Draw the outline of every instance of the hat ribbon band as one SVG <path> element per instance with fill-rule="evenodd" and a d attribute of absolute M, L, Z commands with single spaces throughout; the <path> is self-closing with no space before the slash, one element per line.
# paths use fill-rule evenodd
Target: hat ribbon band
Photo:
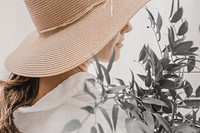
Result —
<path fill-rule="evenodd" d="M 87 15 L 87 13 L 96 7 L 106 3 L 110 0 L 105 0 L 107 1 L 101 1 L 103 2 L 96 3 L 88 7 L 83 14 L 76 18 L 70 21 L 68 21 L 64 23 L 54 27 L 48 28 L 37 32 L 39 32 L 39 34 L 43 34 L 44 32 L 44 34 L 55 30 L 60 28 L 65 27 L 75 22 L 81 18 Z M 110 13 L 112 17 L 113 15 L 113 10 L 112 12 L 113 8 L 113 1 L 111 0 L 110 3 L 111 1 L 110 6 Z"/>

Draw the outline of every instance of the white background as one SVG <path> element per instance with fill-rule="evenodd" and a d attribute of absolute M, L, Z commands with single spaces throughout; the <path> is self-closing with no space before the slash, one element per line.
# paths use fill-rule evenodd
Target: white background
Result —
<path fill-rule="evenodd" d="M 20 42 L 25 38 L 27 34 L 31 32 L 34 28 L 33 24 L 25 7 L 23 0 L 1 0 L 0 3 L 0 77 L 4 77 L 8 74 L 3 65 L 5 59 L 8 54 L 15 49 Z M 134 60 L 138 60 L 138 57 L 140 50 L 144 44 L 149 44 L 153 49 L 159 51 L 155 40 L 155 36 L 151 28 L 147 28 L 150 24 L 146 10 L 144 8 L 138 12 L 131 20 L 133 27 L 133 31 L 127 35 L 126 35 L 124 43 L 124 47 L 122 49 L 121 56 L 120 60 L 117 61 L 113 67 L 111 74 L 115 77 L 119 77 L 123 78 L 127 83 L 131 77 L 129 69 L 132 69 L 134 73 L 144 73 L 143 69 L 138 63 L 134 63 L 133 59 Z M 195 45 L 200 47 L 200 35 L 199 31 L 200 19 L 200 0 L 180 0 L 180 4 L 184 9 L 184 14 L 183 19 L 187 19 L 189 22 L 189 29 L 188 33 L 187 40 L 193 40 Z M 171 5 L 171 0 L 153 0 L 147 4 L 148 9 L 153 13 L 156 19 L 157 11 L 159 11 L 163 19 L 163 23 L 162 32 L 163 39 L 162 44 L 167 44 L 167 28 L 169 27 L 169 23 L 168 23 Z M 188 75 L 186 73 L 186 78 L 191 82 L 193 87 L 195 88 L 200 85 L 200 73 L 193 73 Z M 91 73 L 93 71 L 91 67 L 90 69 Z M 200 54 L 200 50 L 196 53 Z"/>

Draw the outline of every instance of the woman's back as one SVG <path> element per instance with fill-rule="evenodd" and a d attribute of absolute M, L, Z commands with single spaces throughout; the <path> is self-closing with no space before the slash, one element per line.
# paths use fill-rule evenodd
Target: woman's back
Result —
<path fill-rule="evenodd" d="M 66 124 L 75 119 L 80 120 L 81 123 L 86 119 L 81 128 L 79 133 L 86 133 L 90 132 L 91 127 L 95 125 L 95 121 L 101 124 L 103 128 L 105 133 L 111 133 L 112 131 L 110 127 L 102 113 L 98 110 L 95 114 L 90 114 L 85 110 L 81 108 L 88 106 L 94 106 L 95 102 L 93 98 L 84 91 L 84 86 L 86 79 L 92 79 L 90 78 L 96 79 L 93 75 L 86 72 L 81 72 L 71 76 L 46 95 L 31 107 L 22 107 L 18 109 L 14 112 L 14 116 L 16 125 L 23 133 L 60 133 Z M 101 94 L 100 88 L 92 86 L 91 84 L 86 84 L 90 86 L 90 90 L 97 98 Z M 110 100 L 103 106 L 108 112 L 111 117 L 112 106 L 114 105 L 114 101 Z M 119 127 L 123 127 L 123 125 L 126 115 L 121 112 L 119 122 Z M 117 133 L 123 132 L 118 128 Z M 121 129 L 124 130 L 126 129 Z"/>

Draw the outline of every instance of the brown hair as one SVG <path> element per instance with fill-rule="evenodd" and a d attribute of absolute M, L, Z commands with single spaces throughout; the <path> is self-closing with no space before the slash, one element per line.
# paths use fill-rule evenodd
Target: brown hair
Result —
<path fill-rule="evenodd" d="M 9 77 L 7 81 L 1 81 L 0 79 L 0 85 L 1 89 L 0 94 L 0 133 L 20 133 L 20 132 L 15 125 L 13 118 L 13 112 L 18 108 L 24 106 L 30 106 L 32 101 L 35 99 L 38 93 L 39 87 L 39 78 L 26 77 L 17 75 L 12 73 Z"/>

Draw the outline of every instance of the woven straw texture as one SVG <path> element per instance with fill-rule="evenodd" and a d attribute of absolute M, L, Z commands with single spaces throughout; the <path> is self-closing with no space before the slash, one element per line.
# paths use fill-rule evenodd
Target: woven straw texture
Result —
<path fill-rule="evenodd" d="M 138 10 L 146 4 L 149 0 L 113 0 L 112 2 L 108 0 L 48 0 L 25 0 L 25 2 L 32 18 L 37 30 L 29 34 L 25 39 L 13 53 L 9 55 L 5 62 L 5 67 L 11 72 L 19 75 L 31 77 L 44 77 L 56 75 L 67 71 L 81 64 L 90 58 L 98 52 L 120 31 Z M 111 13 L 111 6 L 112 8 L 112 16 Z"/>

